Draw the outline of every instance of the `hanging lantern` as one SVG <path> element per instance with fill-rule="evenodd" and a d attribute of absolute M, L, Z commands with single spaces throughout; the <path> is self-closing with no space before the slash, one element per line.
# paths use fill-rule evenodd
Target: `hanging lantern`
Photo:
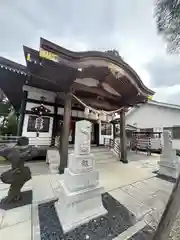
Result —
<path fill-rule="evenodd" d="M 99 118 L 101 121 L 106 121 L 106 115 L 101 111 Z"/>
<path fill-rule="evenodd" d="M 98 117 L 97 122 L 99 124 L 101 124 L 101 121 Z"/>
<path fill-rule="evenodd" d="M 113 120 L 113 116 L 111 115 L 107 115 L 107 121 L 110 122 Z"/>
<path fill-rule="evenodd" d="M 89 115 L 89 118 L 94 119 L 96 120 L 97 118 L 97 113 L 92 111 L 91 111 Z"/>
<path fill-rule="evenodd" d="M 99 118 L 98 113 L 95 113 L 95 120 L 97 120 Z"/>
<path fill-rule="evenodd" d="M 84 114 L 84 116 L 88 118 L 89 116 L 89 108 L 85 107 Z"/>

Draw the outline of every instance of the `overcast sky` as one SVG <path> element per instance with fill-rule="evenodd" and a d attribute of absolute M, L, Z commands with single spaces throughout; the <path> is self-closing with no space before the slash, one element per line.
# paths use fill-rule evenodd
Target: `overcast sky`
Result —
<path fill-rule="evenodd" d="M 154 4 L 155 0 L 58 0 L 32 0 L 28 1 L 22 0 L 0 0 L 0 55 L 25 64 L 24 59 L 22 46 L 25 45 L 39 49 L 39 39 L 41 36 L 62 46 L 75 51 L 86 50 L 100 50 L 117 49 L 126 62 L 130 64 L 135 69 L 142 79 L 145 84 L 156 91 L 155 100 L 165 101 L 172 103 L 180 104 L 180 57 L 167 55 L 165 47 L 165 43 L 161 37 L 157 35 L 155 19 L 153 18 Z"/>

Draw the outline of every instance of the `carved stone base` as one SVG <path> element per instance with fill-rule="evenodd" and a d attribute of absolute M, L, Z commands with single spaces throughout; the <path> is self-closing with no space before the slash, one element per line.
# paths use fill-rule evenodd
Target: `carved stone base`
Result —
<path fill-rule="evenodd" d="M 70 192 L 68 188 L 65 186 L 64 181 L 60 181 L 59 196 L 59 201 L 55 203 L 56 210 L 64 232 L 67 232 L 73 229 L 82 224 L 90 221 L 90 220 L 95 218 L 99 216 L 105 215 L 108 211 L 103 207 L 101 195 L 104 191 L 104 188 L 98 186 L 91 188 L 86 188 L 86 189 L 74 192 Z"/>
<path fill-rule="evenodd" d="M 99 175 L 98 171 L 94 171 L 78 173 L 79 174 L 74 173 L 68 168 L 66 168 L 64 172 L 64 182 L 66 183 L 66 187 L 68 188 L 70 192 L 78 191 L 86 188 L 93 187 L 97 186 L 99 181 Z"/>
<path fill-rule="evenodd" d="M 49 149 L 51 150 L 47 150 L 46 161 L 47 164 L 48 162 L 50 171 L 52 174 L 56 174 L 59 173 L 60 157 L 60 155 L 58 149 Z"/>
<path fill-rule="evenodd" d="M 70 154 L 69 153 L 68 162 L 68 168 L 74 172 L 77 173 L 92 171 L 93 170 L 95 166 L 94 163 L 95 165 L 94 155 L 92 154 L 87 154 L 77 155 L 74 153 Z"/>

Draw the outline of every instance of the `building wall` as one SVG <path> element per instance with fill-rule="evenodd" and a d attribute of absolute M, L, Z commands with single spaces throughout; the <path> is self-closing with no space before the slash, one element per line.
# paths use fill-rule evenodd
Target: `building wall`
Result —
<path fill-rule="evenodd" d="M 33 132 L 27 131 L 29 116 L 34 114 L 25 114 L 23 126 L 22 135 L 28 137 L 31 145 L 37 145 L 35 144 L 42 145 L 49 145 L 51 144 L 51 140 L 53 124 L 53 117 L 48 117 L 50 118 L 49 131 L 47 132 L 41 132 L 39 135 L 38 139 L 37 140 L 36 133 L 37 132 Z M 24 86 L 24 90 L 28 91 L 27 97 L 29 98 L 27 99 L 32 99 L 40 101 L 42 96 L 45 97 L 45 101 L 52 103 L 54 103 L 55 99 L 55 94 L 49 91 L 42 90 L 35 88 L 27 86 Z M 32 103 L 27 101 L 26 106 L 26 110 L 30 111 L 32 107 L 35 107 L 39 105 L 40 104 Z M 53 106 L 45 105 L 50 111 L 51 114 L 55 113 L 54 112 L 54 108 Z"/>
<path fill-rule="evenodd" d="M 40 101 L 42 96 L 45 97 L 46 101 L 49 102 L 54 103 L 56 94 L 50 91 L 48 91 L 32 87 L 25 85 L 23 88 L 23 90 L 28 92 L 28 98 L 31 99 L 39 100 Z"/>
<path fill-rule="evenodd" d="M 33 114 L 25 114 L 22 133 L 23 136 L 27 136 L 29 138 L 30 144 L 34 145 L 38 144 L 39 145 L 50 145 L 51 143 L 53 124 L 53 118 L 52 116 L 48 117 L 50 118 L 49 132 L 40 132 L 38 139 L 36 137 L 36 132 L 33 132 L 27 131 L 29 116 Z M 47 102 L 54 103 L 55 101 L 55 94 L 51 92 L 27 86 L 24 86 L 24 90 L 28 91 L 28 99 L 32 99 L 40 101 L 42 96 L 45 97 L 45 101 Z M 99 131 L 99 144 L 103 144 L 104 142 L 104 138 L 112 138 L 114 134 L 110 135 L 101 135 L 101 124 L 100 122 Z M 74 110 L 72 110 L 71 116 L 75 117 L 79 117 L 81 119 L 85 118 L 84 113 L 84 111 Z M 26 110 L 30 111 L 32 107 L 35 107 L 39 105 L 38 103 L 34 103 L 30 102 L 27 101 L 26 106 Z M 44 104 L 44 106 L 48 108 L 49 109 L 51 114 L 54 114 L 54 106 L 52 106 Z M 64 108 L 60 107 L 58 107 L 58 115 L 63 115 L 64 113 Z M 94 118 L 90 118 L 88 119 L 92 119 Z"/>
<path fill-rule="evenodd" d="M 128 115 L 126 117 L 126 124 L 129 124 L 137 127 L 138 128 L 143 128 L 141 129 L 148 128 L 153 128 L 153 130 L 159 132 L 157 131 L 162 132 L 164 127 L 171 127 L 175 125 L 179 125 L 180 127 L 180 110 L 162 107 L 154 105 L 144 104 Z M 177 140 L 173 139 L 173 147 L 177 149 L 180 149 L 180 140 L 176 139 Z"/>

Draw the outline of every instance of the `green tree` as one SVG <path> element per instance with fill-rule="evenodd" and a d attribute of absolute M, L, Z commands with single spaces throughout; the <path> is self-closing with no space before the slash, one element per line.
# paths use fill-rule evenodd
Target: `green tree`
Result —
<path fill-rule="evenodd" d="M 3 135 L 8 134 L 6 135 L 11 135 L 15 136 L 17 132 L 17 117 L 15 112 L 14 110 L 10 112 L 7 117 L 4 125 L 2 129 L 2 133 Z"/>
<path fill-rule="evenodd" d="M 17 125 L 17 117 L 15 112 L 11 104 L 2 91 L 1 89 L 0 91 L 0 135 L 6 135 L 4 134 L 11 135 L 16 135 Z"/>
<path fill-rule="evenodd" d="M 158 33 L 162 35 L 165 39 L 167 43 L 167 48 L 170 53 L 180 53 L 180 0 L 157 0 L 156 6 L 155 9 L 155 14 L 157 25 Z"/>

